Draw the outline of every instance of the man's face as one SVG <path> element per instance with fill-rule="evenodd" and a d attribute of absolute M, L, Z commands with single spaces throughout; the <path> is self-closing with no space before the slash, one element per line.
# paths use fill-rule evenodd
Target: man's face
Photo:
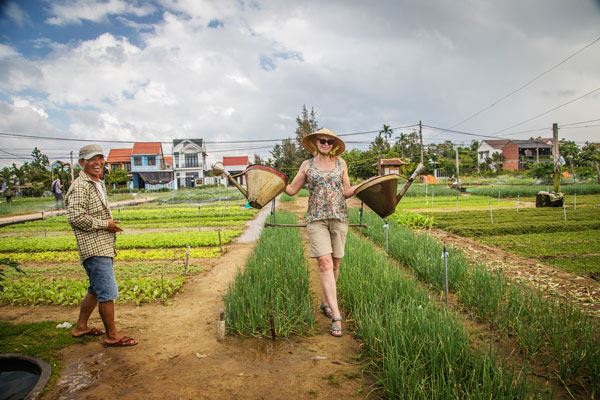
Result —
<path fill-rule="evenodd" d="M 94 180 L 100 180 L 103 172 L 103 168 L 105 163 L 104 155 L 97 155 L 92 158 L 88 160 L 81 159 L 79 162 L 85 173 L 89 176 Z"/>

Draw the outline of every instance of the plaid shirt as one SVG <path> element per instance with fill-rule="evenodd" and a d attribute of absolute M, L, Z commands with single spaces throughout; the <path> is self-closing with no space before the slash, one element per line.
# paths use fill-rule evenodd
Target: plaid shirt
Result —
<path fill-rule="evenodd" d="M 67 212 L 68 219 L 76 238 L 81 262 L 92 256 L 101 256 L 114 257 L 116 254 L 115 246 L 116 234 L 107 230 L 108 220 L 113 218 L 106 199 L 103 200 L 98 190 L 94 181 L 83 171 L 81 171 L 78 178 L 74 180 L 69 189 L 66 196 Z M 106 194 L 104 182 L 100 182 Z"/>

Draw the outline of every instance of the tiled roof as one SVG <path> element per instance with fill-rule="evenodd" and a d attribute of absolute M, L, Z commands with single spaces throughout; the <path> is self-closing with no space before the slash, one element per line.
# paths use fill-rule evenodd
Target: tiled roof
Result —
<path fill-rule="evenodd" d="M 129 163 L 131 162 L 131 158 L 132 150 L 134 149 L 126 149 L 120 148 L 122 149 L 110 149 L 110 151 L 107 160 L 108 163 Z"/>
<path fill-rule="evenodd" d="M 233 156 L 231 157 L 223 157 L 223 165 L 226 166 L 230 166 L 247 165 L 249 164 L 249 160 L 248 156 Z"/>
<path fill-rule="evenodd" d="M 173 165 L 173 157 L 171 156 L 164 156 L 165 164 L 169 167 Z"/>
<path fill-rule="evenodd" d="M 157 155 L 162 153 L 161 148 L 161 142 L 136 142 L 134 144 L 132 154 L 135 155 Z"/>
<path fill-rule="evenodd" d="M 401 159 L 399 158 L 387 158 L 385 159 L 380 159 L 380 164 L 381 166 L 392 165 L 406 165 L 407 163 Z"/>
<path fill-rule="evenodd" d="M 501 139 L 499 140 L 483 140 L 483 142 L 496 149 L 500 149 L 509 142 L 511 141 L 507 139 Z"/>

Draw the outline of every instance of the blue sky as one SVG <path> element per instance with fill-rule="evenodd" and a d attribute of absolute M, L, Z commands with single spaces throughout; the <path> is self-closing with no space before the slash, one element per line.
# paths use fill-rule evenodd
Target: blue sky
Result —
<path fill-rule="evenodd" d="M 303 105 L 314 107 L 319 123 L 342 134 L 380 129 L 383 124 L 398 127 L 418 123 L 470 133 L 519 139 L 549 135 L 553 121 L 562 126 L 560 136 L 577 142 L 600 141 L 600 105 L 600 40 L 600 2 L 596 0 L 553 0 L 407 1 L 248 1 L 158 0 L 150 1 L 98 0 L 40 1 L 1 1 L 0 26 L 0 132 L 40 136 L 129 141 L 171 141 L 176 138 L 202 138 L 209 142 L 209 157 L 257 153 L 267 157 L 273 144 L 232 144 L 226 142 L 290 137 L 295 133 L 295 120 Z M 12 160 L 0 152 L 0 165 L 24 160 L 35 145 L 54 158 L 62 158 L 83 143 L 0 136 L 0 149 L 23 156 L 21 160 Z M 481 137 L 427 128 L 423 131 L 426 144 L 449 139 L 462 144 Z M 366 148 L 375 134 L 352 136 L 347 147 Z M 105 143 L 106 147 L 128 147 L 128 143 Z"/>

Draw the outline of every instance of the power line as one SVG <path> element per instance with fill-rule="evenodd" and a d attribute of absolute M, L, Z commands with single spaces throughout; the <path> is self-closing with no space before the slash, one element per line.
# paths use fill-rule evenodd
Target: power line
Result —
<path fill-rule="evenodd" d="M 544 75 L 550 72 L 587 48 L 591 46 L 600 41 L 600 37 L 596 38 L 593 41 L 561 61 L 549 69 L 541 73 L 523 85 L 504 96 L 495 101 L 490 105 L 467 118 L 457 123 L 450 127 L 450 129 L 454 128 L 459 125 L 471 119 L 485 111 L 493 107 L 497 104 L 520 91 L 534 82 L 540 78 Z"/>
<path fill-rule="evenodd" d="M 534 116 L 518 123 L 511 126 L 495 132 L 497 134 L 516 127 L 550 113 L 567 105 L 583 98 L 599 90 L 600 90 L 600 87 L 599 87 L 583 95 L 553 108 L 549 110 Z"/>

